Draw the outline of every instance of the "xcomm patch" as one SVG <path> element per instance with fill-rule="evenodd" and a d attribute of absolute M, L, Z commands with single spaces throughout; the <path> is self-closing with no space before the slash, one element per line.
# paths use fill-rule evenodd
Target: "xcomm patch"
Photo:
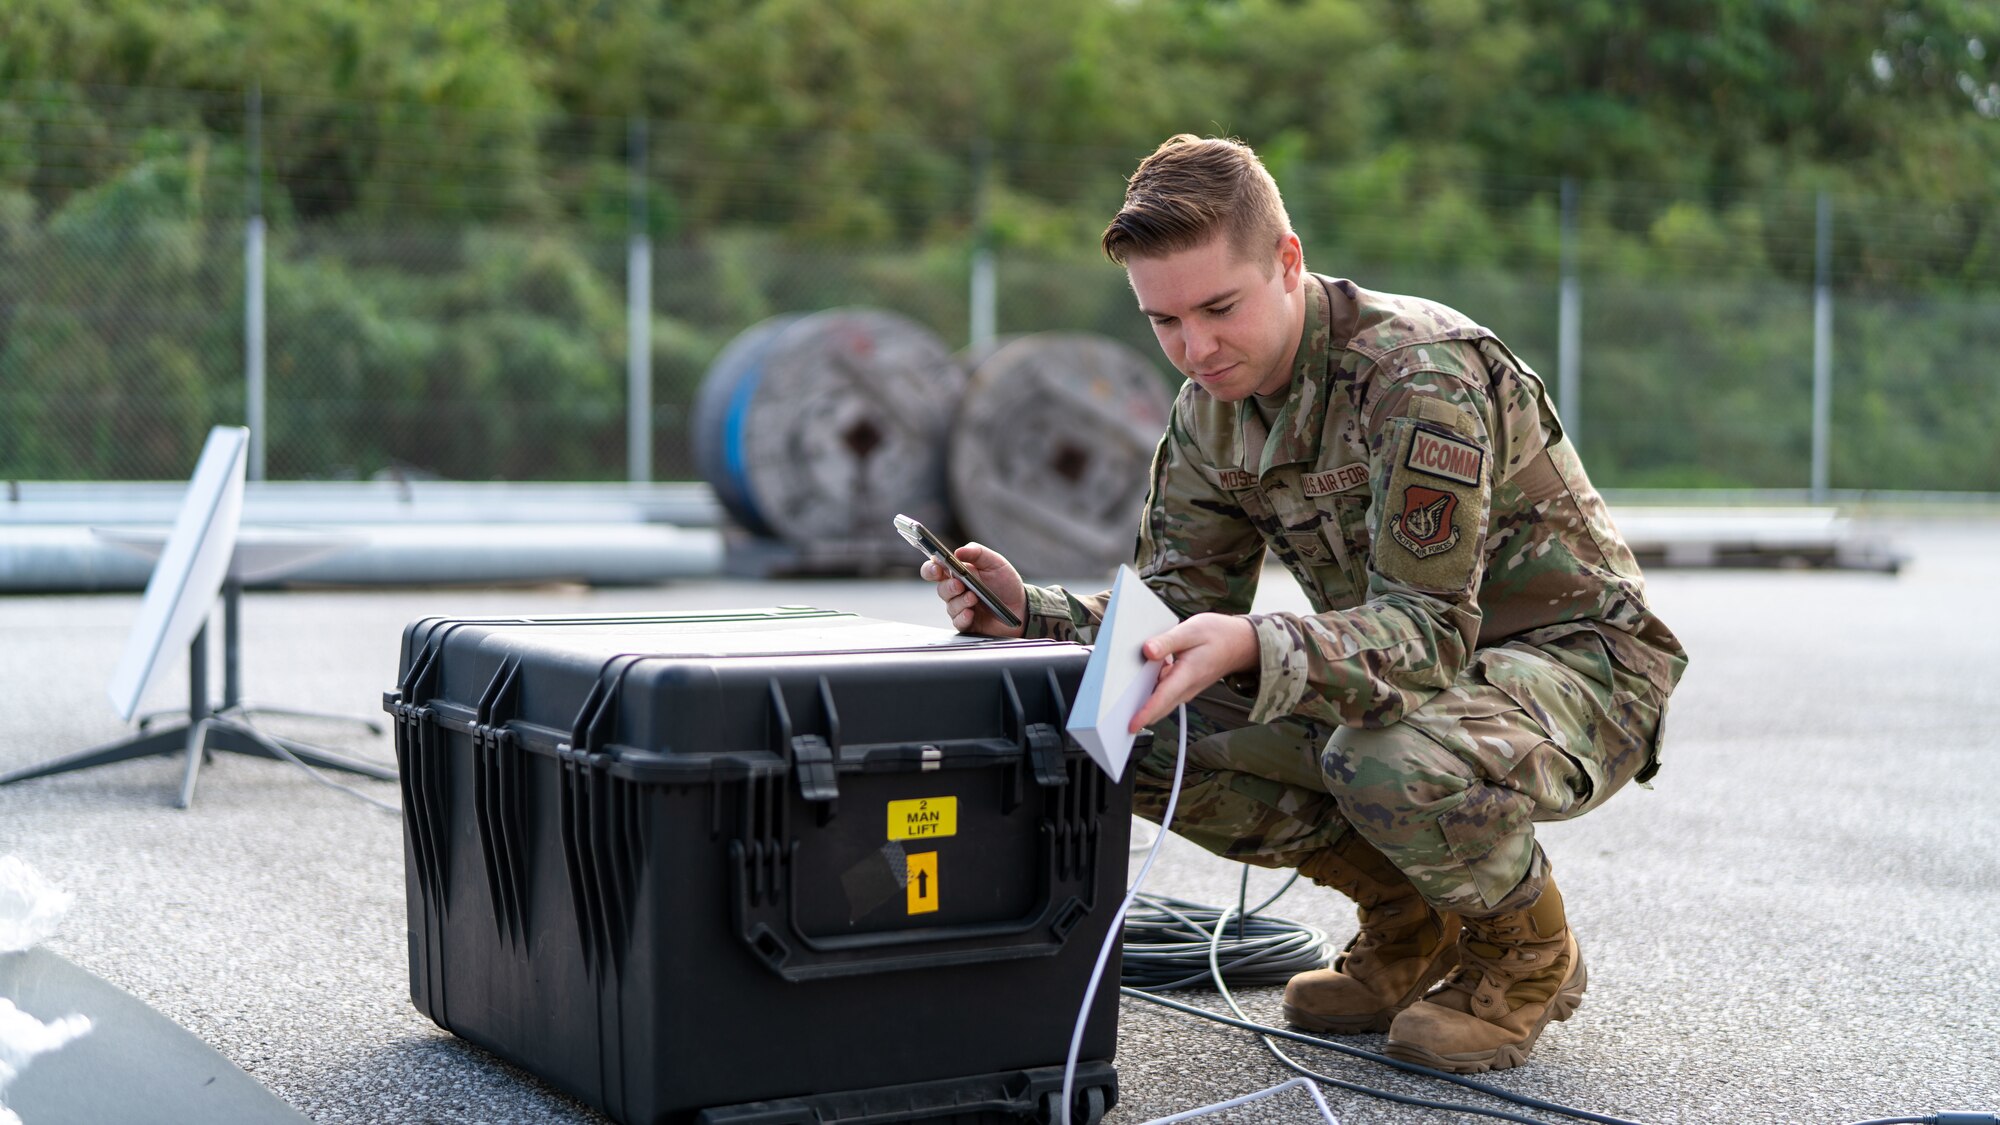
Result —
<path fill-rule="evenodd" d="M 1475 487 L 1480 484 L 1483 453 L 1478 447 L 1458 438 L 1421 426 L 1415 428 L 1406 464 L 1408 468 Z"/>

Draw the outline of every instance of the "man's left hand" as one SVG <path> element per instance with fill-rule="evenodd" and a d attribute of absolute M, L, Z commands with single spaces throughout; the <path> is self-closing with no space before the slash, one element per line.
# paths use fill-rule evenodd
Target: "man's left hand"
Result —
<path fill-rule="evenodd" d="M 1258 646 L 1254 627 L 1246 617 L 1202 612 L 1144 643 L 1141 656 L 1149 662 L 1174 658 L 1162 670 L 1155 689 L 1134 717 L 1128 729 L 1134 734 L 1158 721 L 1226 676 L 1258 667 Z"/>

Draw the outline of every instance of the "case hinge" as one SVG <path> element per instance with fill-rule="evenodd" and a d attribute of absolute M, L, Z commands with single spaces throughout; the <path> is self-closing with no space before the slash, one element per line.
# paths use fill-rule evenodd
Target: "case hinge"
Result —
<path fill-rule="evenodd" d="M 802 798 L 808 801 L 822 802 L 835 800 L 838 796 L 838 787 L 831 746 L 825 737 L 812 734 L 795 735 L 790 741 L 794 769 Z"/>
<path fill-rule="evenodd" d="M 1046 723 L 1027 724 L 1024 732 L 1027 752 L 1037 783 L 1045 787 L 1061 787 L 1068 781 L 1063 736 L 1053 725 Z"/>

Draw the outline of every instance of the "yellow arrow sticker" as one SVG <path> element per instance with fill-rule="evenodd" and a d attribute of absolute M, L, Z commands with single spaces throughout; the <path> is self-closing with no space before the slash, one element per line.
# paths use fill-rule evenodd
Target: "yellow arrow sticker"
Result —
<path fill-rule="evenodd" d="M 953 796 L 894 801 L 887 803 L 887 840 L 924 839 L 950 837 L 956 834 L 957 797 Z"/>
<path fill-rule="evenodd" d="M 907 859 L 908 881 L 906 885 L 907 913 L 911 915 L 933 912 L 939 910 L 938 869 L 938 852 L 933 852 L 908 854 Z"/>

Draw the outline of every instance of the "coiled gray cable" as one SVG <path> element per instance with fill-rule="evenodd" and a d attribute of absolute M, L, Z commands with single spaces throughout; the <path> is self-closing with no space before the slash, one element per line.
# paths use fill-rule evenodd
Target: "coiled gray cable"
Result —
<path fill-rule="evenodd" d="M 1166 991 L 1210 982 L 1211 934 L 1228 919 L 1216 953 L 1222 975 L 1234 986 L 1282 984 L 1298 973 L 1325 967 L 1329 958 L 1327 933 L 1307 924 L 1261 913 L 1296 881 L 1296 875 L 1275 894 L 1245 914 L 1239 907 L 1221 908 L 1169 897 L 1141 895 L 1124 921 L 1121 984 L 1144 991 Z"/>

